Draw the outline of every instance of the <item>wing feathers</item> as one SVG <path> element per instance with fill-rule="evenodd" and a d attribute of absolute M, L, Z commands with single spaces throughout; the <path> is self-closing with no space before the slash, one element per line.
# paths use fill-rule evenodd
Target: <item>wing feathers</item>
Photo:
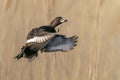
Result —
<path fill-rule="evenodd" d="M 26 43 L 30 43 L 34 42 L 38 43 L 42 43 L 50 39 L 51 38 L 52 38 L 56 35 L 53 33 L 51 34 L 50 34 L 43 36 L 36 36 L 32 38 L 27 40 Z"/>
<path fill-rule="evenodd" d="M 49 43 L 45 49 L 45 52 L 58 51 L 67 51 L 71 49 L 75 46 L 76 46 L 76 44 L 78 37 L 76 36 L 74 36 L 67 38 L 63 35 L 58 35 L 54 37 L 51 41 L 50 43 L 49 41 Z"/>

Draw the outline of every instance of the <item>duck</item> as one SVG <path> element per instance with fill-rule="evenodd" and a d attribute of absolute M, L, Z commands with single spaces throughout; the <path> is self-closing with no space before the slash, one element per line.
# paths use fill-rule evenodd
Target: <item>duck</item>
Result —
<path fill-rule="evenodd" d="M 74 45 L 75 47 L 77 42 L 78 36 L 75 35 L 70 37 L 67 37 L 64 35 L 56 33 L 60 30 L 58 30 L 57 32 L 56 27 L 59 25 L 65 22 L 67 22 L 67 19 L 62 18 L 64 17 L 58 16 L 60 17 L 57 17 L 54 19 L 53 20 L 49 25 L 39 26 L 41 27 L 34 28 L 29 32 L 26 39 L 26 43 L 21 49 L 20 53 L 16 56 L 14 58 L 18 60 L 22 58 L 23 57 L 30 59 L 34 59 L 33 58 L 38 56 L 38 51 L 41 51 L 41 53 L 44 52 L 48 52 L 63 51 L 68 51 L 72 49 L 73 49 Z"/>

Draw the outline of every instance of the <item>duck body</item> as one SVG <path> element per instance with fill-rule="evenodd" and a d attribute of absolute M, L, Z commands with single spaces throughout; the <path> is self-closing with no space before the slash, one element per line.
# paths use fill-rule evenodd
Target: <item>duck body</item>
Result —
<path fill-rule="evenodd" d="M 21 53 L 20 51 L 19 56 L 18 54 L 15 58 L 19 59 L 24 56 L 24 57 L 32 59 L 30 58 L 33 58 L 35 55 L 37 58 L 38 53 L 38 49 L 39 50 L 43 51 L 41 50 L 44 49 L 44 48 L 51 40 L 55 35 L 56 32 L 54 28 L 47 26 L 40 26 L 42 27 L 32 29 L 28 34 L 27 36 L 26 45 L 21 48 Z"/>

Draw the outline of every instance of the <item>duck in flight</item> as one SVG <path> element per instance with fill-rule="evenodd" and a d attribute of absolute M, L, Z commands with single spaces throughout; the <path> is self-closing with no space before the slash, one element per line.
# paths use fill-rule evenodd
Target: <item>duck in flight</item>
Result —
<path fill-rule="evenodd" d="M 57 17 L 49 24 L 51 25 L 42 26 L 33 29 L 28 33 L 26 42 L 25 47 L 24 45 L 21 49 L 21 51 L 17 56 L 13 57 L 18 60 L 22 58 L 23 57 L 25 57 L 31 59 L 34 57 L 37 57 L 38 55 L 38 51 L 40 50 L 42 52 L 48 52 L 63 51 L 67 51 L 71 49 L 73 49 L 74 46 L 76 46 L 77 38 L 79 38 L 75 35 L 71 37 L 68 37 L 68 38 L 64 35 L 58 34 L 55 28 L 59 25 L 65 22 L 67 22 L 67 20 L 61 17 Z"/>

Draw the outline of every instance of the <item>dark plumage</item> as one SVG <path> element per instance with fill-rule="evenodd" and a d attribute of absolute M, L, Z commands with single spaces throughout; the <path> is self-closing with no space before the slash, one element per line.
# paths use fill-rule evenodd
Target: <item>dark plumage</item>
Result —
<path fill-rule="evenodd" d="M 77 39 L 78 37 L 77 36 L 73 36 L 69 38 L 66 38 L 66 36 L 58 34 L 57 35 L 57 30 L 56 32 L 55 27 L 67 21 L 68 20 L 66 20 L 61 17 L 57 17 L 49 24 L 51 25 L 44 26 L 40 26 L 42 27 L 32 29 L 29 33 L 28 33 L 26 42 L 25 47 L 24 45 L 21 49 L 21 52 L 16 56 L 14 57 L 17 59 L 19 59 L 23 57 L 30 58 L 30 59 L 34 57 L 35 55 L 37 58 L 38 53 L 38 49 L 39 50 L 46 52 L 59 51 L 67 51 L 71 49 L 76 45 Z"/>

